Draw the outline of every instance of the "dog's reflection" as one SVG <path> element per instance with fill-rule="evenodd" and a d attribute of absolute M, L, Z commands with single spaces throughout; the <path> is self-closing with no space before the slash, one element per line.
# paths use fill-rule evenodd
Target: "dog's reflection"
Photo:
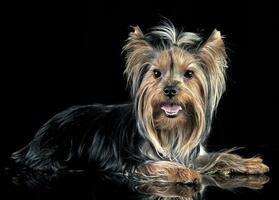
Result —
<path fill-rule="evenodd" d="M 136 188 L 138 192 L 145 194 L 149 194 L 152 195 L 156 200 L 156 197 L 163 197 L 168 198 L 183 197 L 188 198 L 195 197 L 201 190 L 201 186 L 200 184 L 196 185 L 191 185 L 175 183 L 153 183 L 151 184 L 142 184 L 140 185 Z"/>
<path fill-rule="evenodd" d="M 203 184 L 205 187 L 208 186 L 213 186 L 218 187 L 222 189 L 226 189 L 229 190 L 242 187 L 251 189 L 256 190 L 262 189 L 264 185 L 265 184 L 269 181 L 269 177 L 265 175 L 244 175 L 224 176 L 218 176 L 214 175 L 216 176 L 204 176 L 203 179 Z"/>
<path fill-rule="evenodd" d="M 251 189 L 256 190 L 262 189 L 264 185 L 269 181 L 269 177 L 265 175 L 235 175 L 231 176 L 209 175 L 204 175 L 202 179 L 202 184 L 191 184 L 169 183 L 162 183 L 150 181 L 148 182 L 145 181 L 138 184 L 135 188 L 138 192 L 149 195 L 149 199 L 156 199 L 160 197 L 164 199 L 174 198 L 183 199 L 200 199 L 204 190 L 209 186 L 216 187 L 227 190 L 233 190 L 239 188 L 247 188 Z"/>
<path fill-rule="evenodd" d="M 30 172 L 21 170 L 20 173 L 13 173 L 13 176 L 9 176 L 14 186 L 17 186 L 24 189 L 28 188 L 28 194 L 32 191 L 39 193 L 45 194 L 45 192 L 56 193 L 52 191 L 59 191 L 62 193 L 65 191 L 75 193 L 86 193 L 87 188 L 90 188 L 89 195 L 90 196 L 100 197 L 95 199 L 107 199 L 115 195 L 123 197 L 122 199 L 127 199 L 127 194 L 129 194 L 137 199 L 165 199 L 163 200 L 172 199 L 179 199 L 183 200 L 198 199 L 203 199 L 203 194 L 207 187 L 216 187 L 227 190 L 234 190 L 238 188 L 247 188 L 255 190 L 262 189 L 264 185 L 269 181 L 269 177 L 265 175 L 232 175 L 228 176 L 220 175 L 203 175 L 201 183 L 174 183 L 160 182 L 155 179 L 147 179 L 143 180 L 129 176 L 123 176 L 123 174 L 99 174 L 85 174 L 82 172 L 78 173 L 50 174 L 34 172 Z M 19 191 L 19 188 L 14 188 L 14 191 Z M 107 189 L 102 193 L 103 188 Z M 121 191 L 117 190 L 121 187 Z M 21 197 L 21 193 L 17 195 Z"/>

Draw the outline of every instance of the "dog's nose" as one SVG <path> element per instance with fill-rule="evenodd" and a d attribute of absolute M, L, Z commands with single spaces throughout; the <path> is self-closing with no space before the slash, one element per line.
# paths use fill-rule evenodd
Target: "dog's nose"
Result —
<path fill-rule="evenodd" d="M 165 96 L 169 96 L 167 97 L 171 98 L 177 94 L 178 92 L 175 86 L 167 86 L 164 88 L 164 92 Z"/>

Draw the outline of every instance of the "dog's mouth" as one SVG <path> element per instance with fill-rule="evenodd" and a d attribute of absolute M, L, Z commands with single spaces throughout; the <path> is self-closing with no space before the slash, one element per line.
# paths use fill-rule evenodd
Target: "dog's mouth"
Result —
<path fill-rule="evenodd" d="M 165 113 L 167 117 L 173 118 L 177 116 L 182 109 L 182 107 L 180 105 L 171 103 L 167 103 L 169 104 L 165 104 L 161 106 L 161 108 Z"/>

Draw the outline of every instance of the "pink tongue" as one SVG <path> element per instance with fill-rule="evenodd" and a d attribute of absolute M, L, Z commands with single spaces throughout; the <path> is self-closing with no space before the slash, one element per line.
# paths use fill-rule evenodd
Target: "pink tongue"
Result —
<path fill-rule="evenodd" d="M 166 106 L 162 106 L 161 109 L 165 111 L 167 114 L 174 115 L 178 113 L 180 109 L 181 110 L 182 110 L 181 106 L 177 105 L 164 105 Z"/>

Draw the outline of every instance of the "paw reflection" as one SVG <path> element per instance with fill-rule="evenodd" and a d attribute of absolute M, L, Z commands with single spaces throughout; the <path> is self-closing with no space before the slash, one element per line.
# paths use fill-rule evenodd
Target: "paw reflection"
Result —
<path fill-rule="evenodd" d="M 262 189 L 264 185 L 265 184 L 269 181 L 269 177 L 265 175 L 241 175 L 225 176 L 221 176 L 213 175 L 211 176 L 204 176 L 203 179 L 203 184 L 206 186 L 215 186 L 224 189 L 228 189 L 228 190 L 232 189 L 239 188 L 243 187 L 253 189 L 255 190 Z"/>
<path fill-rule="evenodd" d="M 201 184 L 195 184 L 187 185 L 189 184 L 171 183 L 161 183 L 149 181 L 150 182 L 142 182 L 135 187 L 138 192 L 145 194 L 149 194 L 151 199 L 153 198 L 155 199 L 159 197 L 166 198 L 181 198 L 179 199 L 190 198 L 195 199 L 202 196 L 202 194 L 206 187 L 210 186 L 213 187 L 217 187 L 226 190 L 230 190 L 240 188 L 248 188 L 254 190 L 258 190 L 263 188 L 265 184 L 269 181 L 269 177 L 265 175 L 234 175 L 230 176 L 218 175 L 203 175 Z"/>
<path fill-rule="evenodd" d="M 190 198 L 188 197 L 193 197 L 201 190 L 201 186 L 200 184 L 194 185 L 191 184 L 191 185 L 176 183 L 155 183 L 151 184 L 143 184 L 137 187 L 137 191 L 141 192 L 142 193 L 154 195 L 154 198 L 156 198 L 156 196 L 163 197 L 171 198 L 180 197 L 185 197 Z"/>
<path fill-rule="evenodd" d="M 166 182 L 158 181 L 158 179 L 141 179 L 132 176 L 120 174 L 106 174 L 99 174 L 73 173 L 67 174 L 63 173 L 55 174 L 50 174 L 46 173 L 25 171 L 21 170 L 20 173 L 15 173 L 7 174 L 6 181 L 10 180 L 10 183 L 4 191 L 8 192 L 12 191 L 12 195 L 17 196 L 20 200 L 23 195 L 28 199 L 33 200 L 29 197 L 32 193 L 37 194 L 44 199 L 43 197 L 47 194 L 51 197 L 46 199 L 57 199 L 56 196 L 62 196 L 66 193 L 71 193 L 71 199 L 81 199 L 73 197 L 79 197 L 81 193 L 88 198 L 86 198 L 92 200 L 92 196 L 96 199 L 112 199 L 116 196 L 121 197 L 121 199 L 160 199 L 164 200 L 171 199 L 179 199 L 184 200 L 197 199 L 202 200 L 207 194 L 204 189 L 212 190 L 214 187 L 226 190 L 235 190 L 239 188 L 248 188 L 254 190 L 258 190 L 263 188 L 265 184 L 269 182 L 269 177 L 265 175 L 232 175 L 228 176 L 220 175 L 203 175 L 201 182 L 198 181 L 177 183 L 178 182 Z"/>

